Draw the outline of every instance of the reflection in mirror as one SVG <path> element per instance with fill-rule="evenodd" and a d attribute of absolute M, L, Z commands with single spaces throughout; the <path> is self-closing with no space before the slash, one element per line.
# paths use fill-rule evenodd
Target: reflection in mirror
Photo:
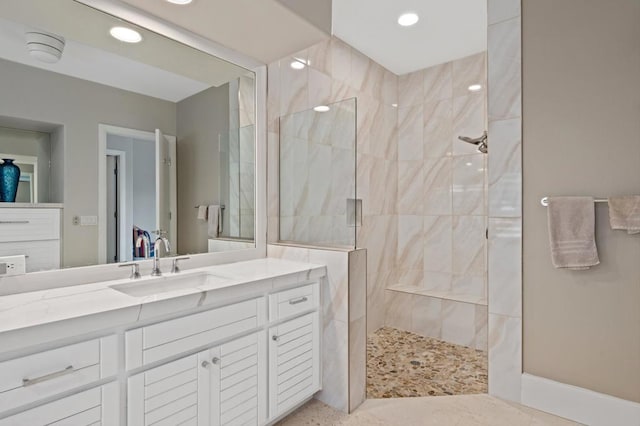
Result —
<path fill-rule="evenodd" d="M 0 190 L 0 256 L 18 255 L 26 258 L 26 272 L 143 259 L 156 255 L 153 242 L 159 235 L 167 238 L 172 249 L 167 254 L 164 245 L 157 255 L 192 254 L 254 247 L 255 173 L 255 73 L 73 1 L 26 0 L 4 4 L 0 13 L 0 155 L 0 175 L 3 185 L 15 174 L 15 182 Z M 123 26 L 139 32 L 140 43 L 124 43 L 109 35 L 114 26 Z M 15 201 L 4 194 L 15 191 Z"/>

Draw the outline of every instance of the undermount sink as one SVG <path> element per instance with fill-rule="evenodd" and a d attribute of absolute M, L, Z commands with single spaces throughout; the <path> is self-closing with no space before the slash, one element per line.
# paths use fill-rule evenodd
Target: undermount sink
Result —
<path fill-rule="evenodd" d="M 109 286 L 111 288 L 122 293 L 135 297 L 142 297 L 155 295 L 168 292 L 189 289 L 193 289 L 208 284 L 214 284 L 228 282 L 230 278 L 209 274 L 204 274 L 180 275 L 170 275 L 157 278 L 153 278 L 147 279 Z"/>

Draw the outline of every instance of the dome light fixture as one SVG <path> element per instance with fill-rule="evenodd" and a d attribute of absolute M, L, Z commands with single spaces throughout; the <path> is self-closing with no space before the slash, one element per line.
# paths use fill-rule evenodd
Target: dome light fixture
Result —
<path fill-rule="evenodd" d="M 481 90 L 482 89 L 482 85 L 480 84 L 473 84 L 469 86 L 468 85 L 468 90 L 472 92 L 477 92 Z"/>
<path fill-rule="evenodd" d="M 314 106 L 314 111 L 323 113 L 324 112 L 328 112 L 330 109 L 330 107 L 325 105 L 320 105 L 315 107 Z"/>
<path fill-rule="evenodd" d="M 143 40 L 141 34 L 137 31 L 130 28 L 117 26 L 110 29 L 110 35 L 116 39 L 123 42 L 128 43 L 138 43 Z"/>
<path fill-rule="evenodd" d="M 399 16 L 397 21 L 400 26 L 407 27 L 415 25 L 419 20 L 419 16 L 416 13 L 412 12 L 408 12 Z"/>
<path fill-rule="evenodd" d="M 193 0 L 165 0 L 168 2 L 177 5 L 186 5 L 190 4 Z"/>

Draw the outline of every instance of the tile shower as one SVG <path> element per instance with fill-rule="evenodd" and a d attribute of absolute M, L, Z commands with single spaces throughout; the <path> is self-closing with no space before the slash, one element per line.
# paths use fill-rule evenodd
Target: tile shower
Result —
<path fill-rule="evenodd" d="M 456 393 L 486 392 L 487 309 L 486 288 L 487 155 L 478 153 L 475 147 L 458 140 L 458 136 L 478 137 L 487 129 L 486 106 L 486 53 L 481 53 L 398 77 L 341 40 L 333 38 L 269 65 L 268 79 L 269 165 L 269 242 L 290 241 L 305 245 L 354 245 L 367 249 L 367 332 L 369 336 L 369 384 L 388 379 L 383 371 L 373 371 L 376 359 L 370 344 L 386 337 L 385 356 L 421 363 L 427 359 L 435 370 L 456 369 L 464 374 L 456 380 L 473 384 L 466 387 L 446 387 Z M 354 198 L 362 201 L 361 220 L 353 233 L 341 240 L 329 222 L 345 223 L 344 217 L 319 219 L 320 228 L 314 228 L 311 217 L 292 212 L 290 203 L 296 182 L 282 182 L 282 167 L 290 167 L 297 124 L 295 118 L 318 106 L 344 101 L 351 98 L 357 98 L 356 139 L 355 159 L 357 190 Z M 329 177 L 337 166 L 333 143 L 310 141 L 304 143 L 307 156 L 309 147 L 315 144 L 316 157 L 322 166 L 314 167 L 308 162 L 307 180 L 316 171 Z M 390 334 L 420 343 L 416 346 L 438 351 L 440 355 L 396 352 Z M 308 186 L 297 194 L 309 198 L 301 204 L 327 204 L 326 191 Z M 293 70 L 291 61 L 302 61 L 307 65 L 301 70 Z M 336 198 L 341 206 L 347 206 L 346 193 Z M 472 84 L 481 84 L 481 90 L 474 92 L 468 90 Z M 421 380 L 436 380 L 425 373 Z M 314 200 L 314 194 L 325 194 Z"/>

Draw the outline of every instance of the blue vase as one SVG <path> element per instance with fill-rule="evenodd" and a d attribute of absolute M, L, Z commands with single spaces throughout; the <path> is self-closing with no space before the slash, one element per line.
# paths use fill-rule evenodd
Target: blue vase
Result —
<path fill-rule="evenodd" d="M 0 202 L 15 202 L 19 182 L 20 174 L 20 168 L 13 163 L 14 159 L 2 159 L 3 162 L 0 166 Z"/>

